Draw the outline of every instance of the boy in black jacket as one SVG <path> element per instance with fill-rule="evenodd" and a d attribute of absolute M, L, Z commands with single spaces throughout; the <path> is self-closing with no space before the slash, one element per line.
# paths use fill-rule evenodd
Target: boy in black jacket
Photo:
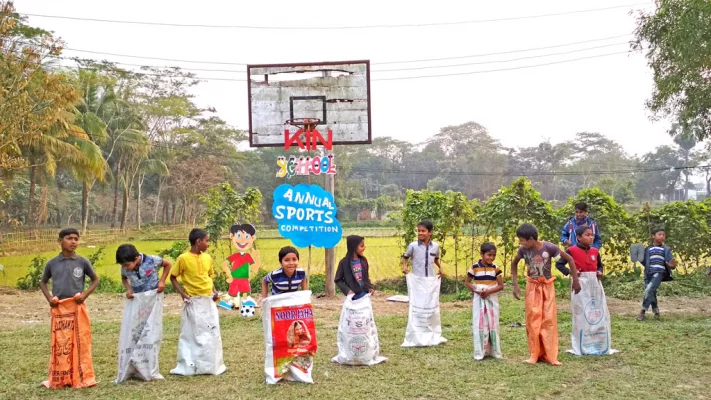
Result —
<path fill-rule="evenodd" d="M 339 262 L 335 276 L 334 281 L 341 291 L 347 296 L 353 294 L 353 301 L 368 293 L 373 294 L 374 288 L 369 277 L 369 271 L 367 259 L 363 255 L 365 248 L 364 238 L 356 235 L 351 235 L 346 238 L 347 246 L 347 255 Z"/>

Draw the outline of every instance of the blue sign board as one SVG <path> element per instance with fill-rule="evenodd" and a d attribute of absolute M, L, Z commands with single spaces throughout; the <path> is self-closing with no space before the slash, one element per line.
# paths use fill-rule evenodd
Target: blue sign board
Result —
<path fill-rule="evenodd" d="M 342 227 L 336 218 L 337 208 L 332 194 L 326 191 L 317 185 L 300 184 L 295 186 L 283 184 L 275 189 L 273 196 L 274 200 L 272 210 L 273 216 L 277 222 L 280 235 L 291 240 L 294 245 L 301 248 L 311 246 L 327 248 L 334 248 L 342 238 Z"/>

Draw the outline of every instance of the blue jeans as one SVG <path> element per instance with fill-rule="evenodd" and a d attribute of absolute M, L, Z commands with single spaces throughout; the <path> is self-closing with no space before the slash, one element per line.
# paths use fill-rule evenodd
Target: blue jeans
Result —
<path fill-rule="evenodd" d="M 657 290 L 661 283 L 664 276 L 664 272 L 656 272 L 651 275 L 645 275 L 644 281 L 645 285 L 644 296 L 642 306 L 642 310 L 645 311 L 651 306 L 652 310 L 655 314 L 659 312 L 657 301 Z"/>

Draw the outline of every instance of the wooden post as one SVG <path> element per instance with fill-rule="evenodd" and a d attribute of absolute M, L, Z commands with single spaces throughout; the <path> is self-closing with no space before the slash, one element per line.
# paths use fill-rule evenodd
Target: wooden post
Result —
<path fill-rule="evenodd" d="M 335 268 L 334 270 L 335 262 L 335 251 L 335 248 L 325 249 L 325 283 L 326 293 L 329 298 L 335 296 L 335 285 L 334 280 Z M 325 181 L 325 189 L 334 196 L 334 202 L 335 200 L 335 180 L 333 175 L 327 174 L 324 175 Z"/>

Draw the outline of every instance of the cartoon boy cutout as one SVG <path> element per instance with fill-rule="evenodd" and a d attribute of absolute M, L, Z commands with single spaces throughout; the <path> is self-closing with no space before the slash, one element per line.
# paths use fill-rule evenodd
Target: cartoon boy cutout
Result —
<path fill-rule="evenodd" d="M 251 266 L 255 265 L 257 269 L 261 266 L 261 262 L 258 250 L 253 249 L 256 238 L 256 228 L 250 224 L 235 224 L 230 229 L 230 238 L 237 251 L 226 259 L 222 266 L 223 271 L 228 275 L 226 281 L 229 285 L 228 295 L 233 298 L 234 309 L 243 306 L 249 306 L 256 307 L 256 302 L 250 297 L 251 289 L 249 279 L 249 271 Z M 242 293 L 240 304 L 237 301 Z M 247 252 L 252 249 L 251 253 Z"/>

